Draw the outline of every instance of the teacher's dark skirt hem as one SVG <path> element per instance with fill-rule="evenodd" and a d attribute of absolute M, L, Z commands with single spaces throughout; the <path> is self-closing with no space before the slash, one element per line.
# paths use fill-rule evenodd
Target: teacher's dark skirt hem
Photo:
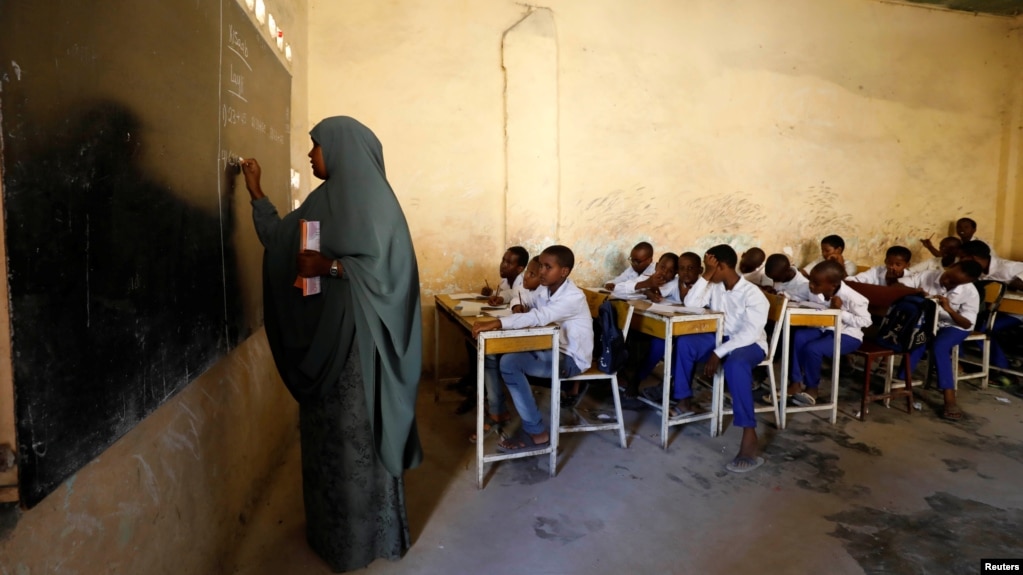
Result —
<path fill-rule="evenodd" d="M 338 383 L 318 401 L 304 401 L 300 407 L 300 419 L 303 489 L 306 517 L 306 535 L 310 547 L 337 573 L 361 569 L 379 558 L 398 560 L 404 556 L 411 544 L 405 505 L 403 479 L 392 476 L 384 467 L 376 454 L 365 399 L 365 391 L 357 349 L 354 344 Z"/>

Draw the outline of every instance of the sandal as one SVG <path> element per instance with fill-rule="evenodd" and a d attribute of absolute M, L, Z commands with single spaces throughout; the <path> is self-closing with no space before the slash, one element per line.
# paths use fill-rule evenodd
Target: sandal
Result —
<path fill-rule="evenodd" d="M 675 420 L 694 416 L 698 413 L 692 409 L 685 409 L 677 405 L 669 407 L 669 418 Z"/>
<path fill-rule="evenodd" d="M 959 421 L 963 418 L 964 414 L 958 407 L 959 406 L 950 407 L 945 407 L 942 414 L 942 418 L 949 421 Z"/>
<path fill-rule="evenodd" d="M 501 440 L 497 446 L 497 451 L 504 454 L 525 453 L 544 450 L 550 445 L 549 436 L 547 441 L 537 443 L 530 434 L 521 429 L 513 438 Z"/>
<path fill-rule="evenodd" d="M 488 435 L 493 429 L 502 427 L 501 426 L 505 423 L 509 422 L 512 418 L 512 414 L 510 412 L 506 412 L 497 416 L 493 416 L 488 413 L 484 413 L 484 421 L 483 428 L 484 436 Z M 469 438 L 470 443 L 475 444 L 478 440 L 477 435 L 474 431 Z"/>
<path fill-rule="evenodd" d="M 735 473 L 746 473 L 754 470 L 761 466 L 765 463 L 765 459 L 761 456 L 753 457 L 743 457 L 737 456 L 725 466 L 725 470 Z"/>
<path fill-rule="evenodd" d="M 797 406 L 814 406 L 816 403 L 816 399 L 804 391 L 790 396 L 790 400 Z"/>

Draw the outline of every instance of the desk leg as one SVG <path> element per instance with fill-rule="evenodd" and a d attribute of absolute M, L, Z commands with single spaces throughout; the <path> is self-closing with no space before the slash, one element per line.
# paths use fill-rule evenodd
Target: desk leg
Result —
<path fill-rule="evenodd" d="M 434 351 L 433 355 L 434 363 L 434 385 L 435 403 L 439 403 L 440 387 L 439 362 L 439 349 L 440 343 L 439 339 L 440 311 L 439 307 L 435 302 L 434 315 Z"/>
<path fill-rule="evenodd" d="M 712 416 L 710 422 L 710 436 L 715 437 L 719 434 L 723 423 L 719 411 L 723 409 L 724 385 L 724 380 L 723 369 L 719 367 L 712 379 Z M 715 341 L 715 347 L 719 346 L 722 342 L 723 336 L 723 319 L 716 322 Z M 733 413 L 735 407 L 733 403 Z"/>
<path fill-rule="evenodd" d="M 663 370 L 662 393 L 661 428 L 662 449 L 667 449 L 668 445 L 668 426 L 670 411 L 671 378 L 673 367 L 673 348 L 672 325 L 670 321 L 665 323 Z"/>
<path fill-rule="evenodd" d="M 789 382 L 790 360 L 790 318 L 787 309 L 784 313 L 781 325 L 775 327 L 782 329 L 782 344 L 781 353 L 782 355 L 779 392 L 778 396 L 779 420 L 779 429 L 784 430 L 786 426 L 787 413 L 786 411 L 788 394 L 787 389 Z"/>
<path fill-rule="evenodd" d="M 834 345 L 832 367 L 832 405 L 830 421 L 834 425 L 837 421 L 837 413 L 841 359 L 841 321 L 840 316 L 835 316 L 835 324 Z"/>
<path fill-rule="evenodd" d="M 549 457 L 550 477 L 556 477 L 559 432 L 560 428 L 560 395 L 561 387 L 559 365 L 560 358 L 559 335 L 556 331 L 552 336 L 551 387 L 550 410 L 549 444 L 550 452 Z"/>
<path fill-rule="evenodd" d="M 485 403 L 484 396 L 484 373 L 485 341 L 481 336 L 477 338 L 477 411 L 476 434 L 476 450 L 477 484 L 478 489 L 482 489 L 483 484 L 484 466 L 484 446 L 485 440 L 483 428 Z"/>

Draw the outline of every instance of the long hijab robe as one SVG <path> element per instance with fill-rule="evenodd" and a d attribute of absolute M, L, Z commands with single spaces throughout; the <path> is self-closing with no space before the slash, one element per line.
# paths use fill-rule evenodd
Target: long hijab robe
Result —
<path fill-rule="evenodd" d="M 266 332 L 276 365 L 288 389 L 299 402 L 316 401 L 327 386 L 335 386 L 355 341 L 365 387 L 366 407 L 371 423 L 377 455 L 390 474 L 397 477 L 421 461 L 422 455 L 414 414 L 422 351 L 421 314 L 418 268 L 408 225 L 395 195 L 386 178 L 381 144 L 372 131 L 351 117 L 324 118 L 309 134 L 321 147 L 328 177 L 296 210 L 282 218 L 265 245 L 264 274 L 264 300 Z M 343 279 L 323 278 L 321 295 L 305 296 L 293 284 L 297 276 L 297 255 L 300 250 L 300 220 L 320 221 L 321 253 L 342 263 Z"/>

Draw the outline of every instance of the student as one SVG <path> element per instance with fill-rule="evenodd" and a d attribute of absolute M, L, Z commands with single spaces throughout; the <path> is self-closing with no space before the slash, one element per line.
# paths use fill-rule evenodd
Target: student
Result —
<path fill-rule="evenodd" d="M 752 247 L 742 254 L 739 261 L 739 271 L 746 280 L 758 286 L 769 286 L 773 283 L 764 273 L 764 267 L 766 255 L 764 251 L 758 247 Z"/>
<path fill-rule="evenodd" d="M 791 299 L 800 288 L 808 283 L 808 279 L 793 265 L 785 254 L 773 254 L 766 259 L 764 270 L 766 276 L 771 280 L 772 285 L 763 287 L 766 292 L 787 296 Z"/>
<path fill-rule="evenodd" d="M 907 247 L 897 245 L 887 248 L 884 265 L 874 267 L 846 278 L 846 281 L 850 281 L 874 285 L 885 285 L 889 286 L 900 284 L 914 287 L 913 274 L 907 272 L 911 259 L 911 252 Z"/>
<path fill-rule="evenodd" d="M 662 255 L 658 260 L 653 274 L 640 276 L 634 279 L 617 283 L 612 293 L 616 296 L 623 299 L 633 299 L 644 296 L 654 301 L 659 301 L 666 294 L 671 292 L 677 272 L 678 258 L 674 253 L 669 252 Z"/>
<path fill-rule="evenodd" d="M 845 243 L 842 237 L 835 235 L 828 235 L 821 240 L 821 258 L 815 260 L 803 268 L 802 273 L 808 277 L 809 274 L 813 267 L 822 261 L 829 260 L 833 260 L 844 266 L 847 276 L 855 275 L 857 272 L 857 267 L 855 263 L 844 258 L 844 253 Z"/>
<path fill-rule="evenodd" d="M 535 291 L 540 285 L 540 261 L 539 256 L 535 256 L 529 263 L 523 273 L 521 289 L 517 290 L 510 303 L 510 308 L 513 313 L 523 313 L 533 308 L 533 299 L 535 295 Z"/>
<path fill-rule="evenodd" d="M 951 354 L 953 347 L 962 343 L 974 327 L 980 307 L 980 297 L 973 283 L 982 274 L 981 265 L 974 261 L 963 261 L 954 264 L 944 271 L 936 270 L 924 272 L 917 278 L 917 287 L 936 299 L 939 307 L 937 320 L 938 332 L 929 346 L 920 346 L 910 354 L 910 373 L 914 369 L 926 349 L 931 350 L 930 360 L 936 367 L 938 384 L 944 396 L 943 418 L 954 421 L 961 420 L 963 413 L 957 405 L 954 376 L 952 369 Z"/>
<path fill-rule="evenodd" d="M 995 256 L 994 250 L 990 248 L 990 244 L 984 241 L 980 238 L 976 236 L 977 224 L 975 220 L 967 217 L 963 217 L 956 221 L 956 233 L 963 244 L 972 241 L 980 241 L 989 246 L 990 253 Z"/>
<path fill-rule="evenodd" d="M 526 312 L 502 318 L 478 321 L 473 325 L 473 336 L 477 337 L 480 333 L 497 329 L 516 329 L 545 326 L 553 323 L 559 325 L 559 374 L 561 378 L 572 377 L 588 369 L 592 363 L 593 341 L 593 324 L 585 294 L 568 277 L 574 266 L 574 253 L 565 246 L 555 245 L 547 248 L 540 255 L 540 286 L 537 290 L 533 308 Z M 508 353 L 499 357 L 499 370 L 522 421 L 522 429 L 517 435 L 499 442 L 498 450 L 505 453 L 514 453 L 541 450 L 549 444 L 550 436 L 531 391 L 527 376 L 551 378 L 551 350 Z"/>
<path fill-rule="evenodd" d="M 939 249 L 935 249 L 929 238 L 921 240 L 922 244 L 935 256 L 910 267 L 910 272 L 917 274 L 926 271 L 939 270 L 943 270 L 949 267 L 956 262 L 959 251 L 962 245 L 962 241 L 958 237 L 950 236 L 941 240 L 939 244 Z"/>
<path fill-rule="evenodd" d="M 839 261 L 827 260 L 818 264 L 811 270 L 808 284 L 802 287 L 794 296 L 793 300 L 824 304 L 831 309 L 840 309 L 841 333 L 840 354 L 845 355 L 858 349 L 862 341 L 864 328 L 872 324 L 867 298 L 849 287 L 842 279 L 845 271 Z M 808 406 L 817 403 L 821 366 L 824 357 L 832 357 L 834 348 L 834 328 L 820 328 L 808 327 L 793 330 L 791 336 L 792 354 L 788 394 L 795 405 Z"/>
<path fill-rule="evenodd" d="M 639 386 L 651 373 L 664 356 L 664 340 L 633 331 L 628 339 L 629 355 L 626 365 L 620 372 L 620 378 L 626 383 L 623 407 L 637 408 L 643 404 L 636 401 L 639 394 Z M 666 293 L 664 289 L 648 292 L 647 296 L 651 301 L 681 304 L 692 287 L 699 279 L 703 271 L 701 258 L 693 252 L 686 252 L 677 258 L 678 274 L 677 281 L 671 283 Z M 654 401 L 660 401 L 659 394 Z"/>
<path fill-rule="evenodd" d="M 651 244 L 647 242 L 640 242 L 634 246 L 630 254 L 630 267 L 626 268 L 623 272 L 616 277 L 605 284 L 604 287 L 609 291 L 613 291 L 618 283 L 631 280 L 643 275 L 651 275 L 655 272 L 653 261 L 654 250 Z"/>
<path fill-rule="evenodd" d="M 529 255 L 527 250 L 520 246 L 513 246 L 506 251 L 502 259 L 499 269 L 501 280 L 496 294 L 488 285 L 481 290 L 482 295 L 489 296 L 488 304 L 492 306 L 500 305 L 510 302 L 522 285 L 522 273 L 529 261 Z"/>
<path fill-rule="evenodd" d="M 743 429 L 739 452 L 726 466 L 727 471 L 739 473 L 751 471 L 762 465 L 765 459 L 758 456 L 758 443 L 752 391 L 753 383 L 752 370 L 766 357 L 767 343 L 765 330 L 769 309 L 769 303 L 761 290 L 743 278 L 737 271 L 738 256 L 730 246 L 722 244 L 710 248 L 705 255 L 703 274 L 685 297 L 685 306 L 704 307 L 724 313 L 724 341 L 716 347 L 714 334 L 695 334 L 676 337 L 675 374 L 673 396 L 680 401 L 672 413 L 676 416 L 692 410 L 690 381 L 696 363 L 705 361 L 704 375 L 712 378 L 720 366 L 723 370 L 726 383 L 732 397 L 734 410 L 734 424 Z"/>
<path fill-rule="evenodd" d="M 1016 262 L 997 257 L 991 254 L 990 249 L 984 242 L 977 240 L 965 242 L 960 251 L 960 260 L 976 261 L 981 267 L 982 272 L 981 279 L 998 281 L 1007 284 L 1007 289 L 1014 290 L 1023 290 L 1023 262 Z M 990 366 L 1004 369 L 1009 367 L 1008 359 L 1002 347 L 1000 340 L 1005 332 L 1023 323 L 1023 316 L 999 313 L 996 318 L 991 334 Z"/>

